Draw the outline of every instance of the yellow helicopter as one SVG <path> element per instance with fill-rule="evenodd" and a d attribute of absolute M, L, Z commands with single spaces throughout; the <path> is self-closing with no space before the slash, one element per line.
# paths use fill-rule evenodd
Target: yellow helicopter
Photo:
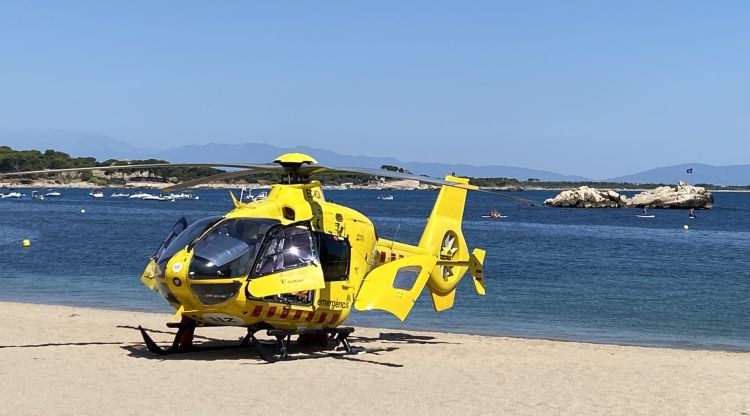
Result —
<path fill-rule="evenodd" d="M 342 327 L 353 307 L 361 311 L 376 309 L 387 311 L 404 321 L 420 294 L 427 286 L 436 312 L 453 307 L 457 285 L 468 270 L 478 294 L 485 295 L 483 267 L 485 251 L 476 247 L 470 252 L 461 229 L 467 190 L 479 190 L 468 179 L 449 175 L 444 180 L 375 169 L 324 167 L 307 154 L 289 153 L 280 156 L 271 164 L 155 164 L 49 170 L 4 174 L 0 176 L 10 176 L 86 170 L 137 169 L 161 167 L 225 167 L 237 169 L 167 187 L 166 192 L 204 183 L 241 177 L 261 172 L 274 172 L 283 175 L 283 182 L 273 186 L 266 199 L 247 203 L 231 194 L 235 208 L 222 216 L 205 218 L 188 225 L 184 218 L 179 220 L 151 258 L 139 280 L 152 291 L 158 291 L 177 312 L 169 327 L 178 329 L 170 348 L 164 349 L 157 345 L 143 329 L 139 327 L 149 350 L 159 355 L 200 349 L 191 344 L 196 326 L 237 326 L 247 328 L 247 335 L 239 345 L 261 347 L 254 333 L 264 330 L 278 341 L 279 358 L 287 358 L 291 336 L 342 345 L 347 353 L 362 353 L 363 349 L 352 347 L 346 339 L 354 328 Z M 411 245 L 378 237 L 372 221 L 356 210 L 326 201 L 320 182 L 312 179 L 316 174 L 361 174 L 402 179 L 411 179 L 442 186 L 418 245 Z"/>

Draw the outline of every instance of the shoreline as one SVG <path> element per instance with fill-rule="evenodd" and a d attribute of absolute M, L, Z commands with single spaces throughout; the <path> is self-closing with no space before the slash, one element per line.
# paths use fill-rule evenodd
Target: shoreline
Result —
<path fill-rule="evenodd" d="M 750 354 L 750 348 L 701 345 L 697 343 L 685 343 L 685 345 L 673 345 L 668 342 L 662 344 L 645 342 L 639 343 L 635 341 L 631 342 L 614 340 L 610 342 L 571 337 L 572 338 L 539 335 L 541 336 L 526 335 L 515 333 L 494 333 L 468 330 L 464 332 L 428 328 L 416 325 L 412 327 L 374 326 L 355 324 L 348 320 L 342 325 L 355 327 L 355 333 L 358 328 L 369 330 L 379 330 L 402 331 L 437 333 L 455 336 L 476 336 L 503 339 L 573 343 L 606 346 L 661 349 L 683 351 L 707 351 L 746 354 Z M 165 312 L 134 309 L 123 309 L 114 307 L 45 303 L 38 303 L 29 301 L 7 300 L 0 300 L 0 304 L 11 303 L 34 306 L 75 308 L 86 309 L 94 311 L 104 311 L 145 314 L 162 314 L 167 317 L 165 323 L 175 314 L 171 310 L 165 310 Z"/>
<path fill-rule="evenodd" d="M 115 189 L 144 189 L 157 190 L 173 184 L 154 182 L 138 182 L 121 185 L 105 185 L 99 186 L 85 182 L 76 182 L 64 184 L 44 183 L 21 184 L 16 182 L 0 181 L 0 189 L 28 189 L 33 190 L 56 189 L 88 189 L 97 188 L 110 190 Z M 323 185 L 323 190 L 344 190 L 405 191 L 433 191 L 439 188 L 435 186 L 414 186 L 399 184 L 390 185 L 386 184 L 377 186 L 363 185 L 344 186 L 334 185 Z M 248 184 L 234 184 L 210 183 L 191 187 L 185 189 L 196 190 L 206 189 L 227 190 L 240 190 L 244 188 L 248 190 L 256 190 L 260 189 L 267 190 L 271 188 L 271 184 L 252 183 Z M 480 187 L 480 189 L 488 191 L 509 192 L 548 191 L 560 192 L 565 190 L 576 189 L 575 185 L 570 187 L 530 187 L 516 188 Z M 613 190 L 617 192 L 644 192 L 652 188 L 633 188 L 597 187 L 596 189 Z M 708 192 L 727 193 L 748 193 L 750 189 L 736 189 L 706 188 Z"/>
<path fill-rule="evenodd" d="M 332 411 L 331 402 L 338 411 L 370 414 L 428 416 L 439 414 L 518 415 L 541 414 L 570 415 L 628 415 L 639 414 L 686 415 L 747 414 L 750 410 L 750 399 L 746 390 L 750 382 L 750 354 L 621 346 L 386 329 L 360 328 L 351 336 L 352 345 L 367 348 L 367 354 L 343 356 L 338 353 L 292 347 L 292 360 L 268 364 L 251 348 L 215 350 L 157 357 L 145 349 L 136 325 L 141 324 L 162 347 L 170 343 L 174 331 L 163 327 L 172 314 L 140 313 L 7 302 L 2 302 L 0 345 L 0 392 L 6 414 L 92 414 L 104 411 L 112 415 L 153 414 L 213 414 L 238 411 L 238 406 L 251 407 L 254 413 L 278 412 L 280 406 L 286 415 L 309 415 Z M 196 330 L 196 343 L 214 346 L 236 343 L 245 331 L 234 326 Z"/>

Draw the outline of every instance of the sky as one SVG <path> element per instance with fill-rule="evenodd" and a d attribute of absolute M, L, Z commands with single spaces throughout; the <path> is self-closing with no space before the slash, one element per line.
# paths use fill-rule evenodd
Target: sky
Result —
<path fill-rule="evenodd" d="M 397 157 L 402 160 L 521 166 L 597 178 L 606 178 L 672 164 L 698 162 L 720 165 L 750 163 L 750 2 L 714 1 L 507 1 L 341 1 L 237 2 L 145 1 L 112 2 L 6 1 L 0 3 L 0 128 L 78 130 L 102 134 L 140 146 L 163 148 L 187 144 L 256 142 L 284 146 L 307 145 L 347 154 Z"/>

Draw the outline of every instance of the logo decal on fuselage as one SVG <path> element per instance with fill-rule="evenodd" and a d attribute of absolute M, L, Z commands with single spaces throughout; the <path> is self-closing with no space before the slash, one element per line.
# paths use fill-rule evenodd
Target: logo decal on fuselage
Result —
<path fill-rule="evenodd" d="M 350 306 L 348 302 L 336 301 L 338 300 L 319 299 L 317 305 L 319 307 L 325 307 L 329 309 L 349 309 Z"/>

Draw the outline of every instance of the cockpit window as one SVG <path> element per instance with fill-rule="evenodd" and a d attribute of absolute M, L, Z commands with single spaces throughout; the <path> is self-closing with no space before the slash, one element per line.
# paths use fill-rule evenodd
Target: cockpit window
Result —
<path fill-rule="evenodd" d="M 254 269 L 251 274 L 252 277 L 256 277 L 279 272 L 311 264 L 318 263 L 318 257 L 314 247 L 310 228 L 304 225 L 292 225 L 270 232 L 268 237 L 264 243 L 260 256 L 256 262 Z"/>
<path fill-rule="evenodd" d="M 191 224 L 168 243 L 166 247 L 157 251 L 157 260 L 159 267 L 163 270 L 170 258 L 184 248 L 211 226 L 223 217 L 218 216 L 202 218 Z M 158 251 L 163 251 L 159 254 Z"/>
<path fill-rule="evenodd" d="M 278 220 L 264 219 L 243 219 L 229 219 L 219 223 L 195 244 L 193 258 L 190 266 L 189 275 L 190 279 L 215 279 L 243 277 L 248 275 L 266 233 L 273 225 L 278 224 Z"/>

